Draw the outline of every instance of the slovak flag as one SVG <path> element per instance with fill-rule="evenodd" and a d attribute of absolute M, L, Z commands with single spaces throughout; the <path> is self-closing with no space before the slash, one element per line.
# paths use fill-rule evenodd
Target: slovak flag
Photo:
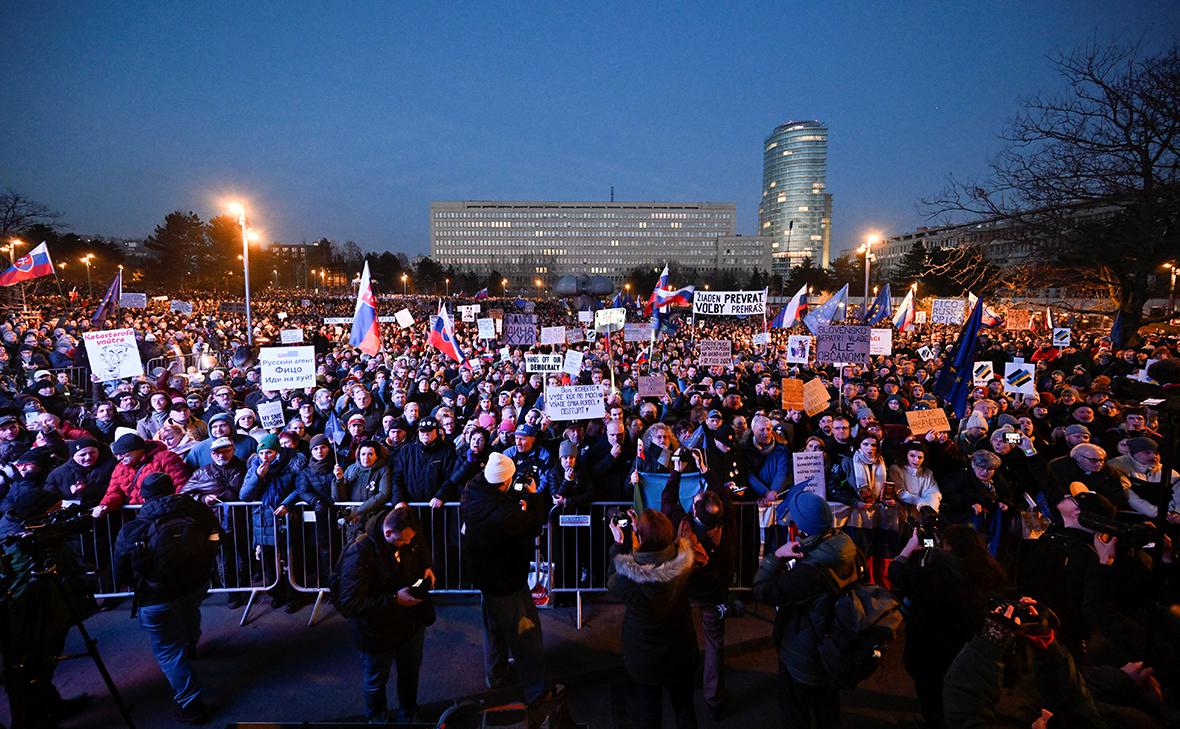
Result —
<path fill-rule="evenodd" d="M 476 293 L 474 298 L 477 300 L 487 299 L 489 295 L 488 288 L 485 287 Z"/>
<path fill-rule="evenodd" d="M 653 305 L 658 308 L 663 308 L 668 306 L 677 305 L 687 306 L 691 305 L 695 292 L 695 287 L 691 286 L 687 286 L 676 290 L 664 289 L 658 289 L 653 292 Z"/>
<path fill-rule="evenodd" d="M 915 317 L 915 309 L 913 299 L 913 289 L 911 288 L 901 303 L 892 320 L 894 325 L 899 332 L 904 332 L 913 324 Z"/>
<path fill-rule="evenodd" d="M 986 328 L 991 328 L 996 327 L 1004 323 L 1004 317 L 985 304 L 983 305 L 982 326 Z M 968 302 L 967 313 L 970 315 L 979 299 L 972 292 L 968 291 Z"/>
<path fill-rule="evenodd" d="M 358 295 L 350 339 L 350 345 L 358 347 L 362 352 L 374 356 L 381 350 L 381 343 L 376 301 L 371 288 L 369 265 L 366 259 L 358 290 Z"/>
<path fill-rule="evenodd" d="M 427 344 L 437 349 L 455 361 L 461 363 L 465 362 L 466 358 L 454 337 L 454 330 L 453 323 L 445 306 L 440 299 L 440 304 L 438 314 L 428 335 Z"/>
<path fill-rule="evenodd" d="M 668 265 L 666 264 L 657 282 L 655 289 L 645 304 L 643 314 L 649 317 L 652 313 L 653 304 L 656 296 L 656 292 L 670 287 L 670 275 Z"/>
<path fill-rule="evenodd" d="M 28 253 L 15 260 L 14 264 L 0 274 L 0 286 L 9 286 L 39 277 L 53 275 L 55 271 L 45 242 L 43 242 Z"/>
<path fill-rule="evenodd" d="M 782 308 L 773 320 L 771 327 L 777 329 L 787 329 L 792 327 L 806 315 L 808 308 L 808 285 L 803 285 L 799 291 L 794 295 L 787 305 Z"/>

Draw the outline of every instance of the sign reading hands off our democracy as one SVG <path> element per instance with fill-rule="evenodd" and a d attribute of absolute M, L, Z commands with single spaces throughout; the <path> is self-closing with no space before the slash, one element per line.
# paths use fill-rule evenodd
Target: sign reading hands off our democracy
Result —
<path fill-rule="evenodd" d="M 605 410 L 602 389 L 597 385 L 572 385 L 549 387 L 545 394 L 545 408 L 547 417 L 552 421 L 604 418 Z"/>

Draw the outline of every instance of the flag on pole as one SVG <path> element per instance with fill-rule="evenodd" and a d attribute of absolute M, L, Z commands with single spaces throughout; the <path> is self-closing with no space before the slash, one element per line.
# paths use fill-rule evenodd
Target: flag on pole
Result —
<path fill-rule="evenodd" d="M 341 426 L 334 410 L 330 414 L 324 428 L 324 435 L 336 445 L 340 445 L 346 433 L 345 429 Z"/>
<path fill-rule="evenodd" d="M 92 318 L 92 324 L 99 327 L 105 319 L 118 307 L 122 294 L 122 270 L 119 270 L 101 300 Z"/>
<path fill-rule="evenodd" d="M 892 320 L 893 324 L 899 332 L 904 332 L 913 324 L 915 317 L 915 308 L 913 298 L 913 289 L 910 289 L 900 305 Z"/>
<path fill-rule="evenodd" d="M 0 286 L 10 286 L 25 281 L 44 276 L 54 275 L 55 271 L 45 242 L 42 242 L 28 253 L 16 259 L 10 267 L 0 273 Z"/>
<path fill-rule="evenodd" d="M 970 317 L 961 330 L 949 360 L 943 363 L 931 392 L 943 399 L 953 410 L 957 417 L 962 417 L 966 413 L 968 395 L 974 386 L 974 368 L 979 332 L 982 326 L 984 306 L 977 306 L 972 309 Z"/>
<path fill-rule="evenodd" d="M 849 284 L 845 284 L 842 288 L 821 305 L 809 313 L 804 317 L 803 322 L 813 335 L 817 335 L 819 326 L 827 326 L 833 321 L 844 321 Z"/>
<path fill-rule="evenodd" d="M 362 352 L 374 356 L 381 350 L 381 344 L 378 317 L 375 298 L 372 293 L 369 266 L 366 259 L 358 290 L 357 300 L 350 339 L 350 345 L 358 347 Z"/>
<path fill-rule="evenodd" d="M 865 323 L 871 325 L 884 321 L 890 317 L 891 303 L 891 292 L 889 283 L 885 283 L 882 287 L 877 297 L 870 305 L 866 313 L 865 319 Z"/>
<path fill-rule="evenodd" d="M 1003 317 L 985 304 L 984 303 L 982 317 L 982 326 L 988 328 L 993 328 L 1003 323 Z M 968 290 L 968 305 L 969 315 L 980 299 Z"/>
<path fill-rule="evenodd" d="M 808 287 L 806 283 L 779 312 L 771 323 L 771 328 L 780 329 L 791 328 L 800 321 L 802 317 L 806 315 L 808 310 Z"/>
<path fill-rule="evenodd" d="M 670 276 L 668 264 L 666 264 L 657 282 L 654 290 L 645 304 L 644 311 L 645 316 L 651 315 L 654 301 L 656 296 L 656 292 L 665 289 L 670 288 Z"/>
<path fill-rule="evenodd" d="M 427 344 L 435 348 L 456 362 L 462 363 L 467 360 L 454 337 L 454 329 L 453 322 L 441 299 L 438 314 L 428 335 Z"/>
<path fill-rule="evenodd" d="M 485 287 L 477 292 L 476 293 L 474 298 L 477 300 L 482 300 L 488 298 L 489 294 L 488 292 L 488 288 Z"/>
<path fill-rule="evenodd" d="M 1053 320 L 1050 306 L 1046 306 L 1045 315 L 1045 319 L 1047 332 L 1051 334 L 1055 326 Z"/>

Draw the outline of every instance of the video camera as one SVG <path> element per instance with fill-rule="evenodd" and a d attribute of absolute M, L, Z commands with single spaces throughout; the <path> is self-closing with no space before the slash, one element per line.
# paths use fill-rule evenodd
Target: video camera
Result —
<path fill-rule="evenodd" d="M 27 551 L 34 552 L 63 545 L 70 538 L 84 533 L 92 527 L 93 519 L 92 514 L 78 504 L 51 512 L 24 522 L 22 531 L 0 540 L 0 545 L 18 544 Z"/>
<path fill-rule="evenodd" d="M 941 521 L 939 515 L 932 507 L 922 505 L 919 509 L 917 520 L 912 516 L 907 518 L 906 525 L 917 533 L 921 549 L 938 549 L 942 547 Z"/>
<path fill-rule="evenodd" d="M 511 492 L 522 496 L 531 490 L 535 492 L 536 488 L 536 482 L 529 471 L 517 472 L 514 476 L 509 488 Z"/>
<path fill-rule="evenodd" d="M 1082 511 L 1077 518 L 1080 526 L 1101 535 L 1108 535 L 1116 538 L 1125 544 L 1138 548 L 1143 548 L 1152 540 L 1156 532 L 1154 526 L 1146 521 L 1130 522 L 1117 518 L 1110 518 L 1103 515 Z"/>

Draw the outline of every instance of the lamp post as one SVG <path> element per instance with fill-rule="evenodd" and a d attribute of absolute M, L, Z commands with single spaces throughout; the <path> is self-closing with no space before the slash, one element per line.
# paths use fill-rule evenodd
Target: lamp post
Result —
<path fill-rule="evenodd" d="M 534 283 L 537 289 L 537 295 L 539 299 L 542 293 L 543 282 L 540 278 L 535 278 Z"/>
<path fill-rule="evenodd" d="M 235 202 L 230 205 L 231 212 L 237 214 L 242 233 L 242 242 L 243 252 L 241 257 L 243 262 L 244 292 L 245 301 L 247 336 L 247 344 L 252 347 L 253 341 L 253 335 L 249 270 L 249 243 L 251 236 L 247 224 L 246 212 L 243 203 Z"/>
<path fill-rule="evenodd" d="M 501 281 L 502 287 L 502 294 L 507 296 L 508 279 L 503 277 Z"/>
<path fill-rule="evenodd" d="M 861 249 L 864 255 L 864 267 L 865 271 L 863 313 L 867 316 L 870 295 L 869 290 L 870 273 L 872 257 L 871 248 L 879 239 L 876 234 L 870 234 L 866 239 Z"/>
<path fill-rule="evenodd" d="M 407 287 L 408 275 L 404 273 L 401 276 L 401 281 L 403 284 L 403 296 L 407 296 Z"/>
<path fill-rule="evenodd" d="M 1167 311 L 1170 318 L 1174 309 L 1175 292 L 1178 275 L 1180 272 L 1180 266 L 1174 263 L 1170 262 L 1163 264 L 1163 267 L 1170 270 L 1170 281 L 1168 293 L 1168 298 Z"/>
<path fill-rule="evenodd" d="M 91 267 L 93 258 L 93 254 L 88 254 L 79 260 L 86 266 L 87 276 L 87 282 L 88 298 L 92 298 Z"/>
<path fill-rule="evenodd" d="M 446 289 L 446 296 L 449 297 L 449 289 L 450 283 L 451 281 L 449 277 L 445 279 Z"/>

